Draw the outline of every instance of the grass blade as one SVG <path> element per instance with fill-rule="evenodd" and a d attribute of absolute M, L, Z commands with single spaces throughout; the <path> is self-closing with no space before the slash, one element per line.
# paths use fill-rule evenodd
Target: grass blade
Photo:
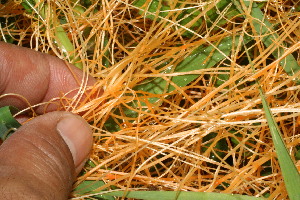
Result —
<path fill-rule="evenodd" d="M 300 194 L 298 190 L 299 190 L 300 186 L 300 176 L 298 171 L 293 161 L 288 152 L 283 139 L 281 135 L 281 132 L 274 118 L 264 94 L 263 90 L 260 85 L 259 81 L 257 80 L 256 82 L 259 87 L 259 93 L 262 101 L 263 109 L 265 113 L 268 125 L 270 129 L 270 131 L 279 162 L 280 167 L 288 194 L 291 200 L 296 200 L 300 199 Z M 254 72 L 253 62 L 252 64 L 252 62 L 249 54 L 247 50 L 246 52 L 247 56 Z"/>
<path fill-rule="evenodd" d="M 197 8 L 193 7 L 193 5 L 186 2 L 180 3 L 175 4 L 177 5 L 172 5 L 172 3 L 167 3 L 162 1 L 156 0 L 146 1 L 148 0 L 137 0 L 132 4 L 140 8 L 139 14 L 143 15 L 147 10 L 146 18 L 153 20 L 159 21 L 163 18 L 169 15 L 175 15 L 177 20 L 179 24 L 188 28 L 192 30 L 198 29 L 202 25 L 204 20 L 201 16 L 201 11 Z M 225 17 L 229 19 L 235 16 L 240 13 L 231 5 L 231 0 L 222 0 L 217 3 L 216 6 L 211 9 L 206 13 L 207 27 L 210 27 L 217 21 L 215 25 L 217 30 L 221 26 L 227 22 L 225 19 L 217 20 L 222 12 L 229 6 L 229 7 L 224 14 Z M 177 9 L 184 9 L 180 14 L 170 12 L 173 6 Z M 188 31 L 182 32 L 182 36 L 188 37 L 192 37 L 194 34 Z M 157 13 L 160 18 L 155 17 Z"/>
<path fill-rule="evenodd" d="M 244 1 L 245 9 L 249 9 L 250 5 L 251 6 L 251 10 L 250 14 L 253 18 L 252 22 L 256 33 L 258 34 L 256 35 L 264 35 L 266 36 L 262 37 L 262 41 L 266 47 L 270 47 L 268 46 L 274 45 L 274 41 L 279 41 L 280 36 L 275 32 L 274 32 L 272 24 L 269 22 L 260 9 L 258 5 L 254 2 L 251 3 L 250 1 Z M 286 58 L 280 61 L 280 64 L 284 69 L 287 74 L 291 76 L 293 75 L 300 70 L 300 67 L 297 62 L 293 55 L 289 54 Z M 279 58 L 283 55 L 284 51 L 283 47 L 278 47 L 278 48 L 273 51 L 272 54 L 275 58 Z M 238 0 L 233 1 L 237 9 L 242 13 L 248 12 L 246 11 L 248 10 L 243 10 L 243 6 L 242 5 Z M 282 43 L 282 46 L 286 44 Z"/>
<path fill-rule="evenodd" d="M 138 199 L 151 200 L 158 200 L 156 199 L 165 200 L 185 200 L 189 199 L 206 200 L 216 199 L 221 200 L 258 200 L 263 199 L 265 198 L 260 198 L 252 197 L 244 195 L 231 194 L 219 193 L 194 192 L 178 191 L 132 191 L 125 193 L 122 191 L 116 191 L 118 192 L 105 193 L 108 195 L 120 197 L 134 198 Z"/>
<path fill-rule="evenodd" d="M 74 64 L 77 68 L 82 69 L 83 65 L 81 61 L 80 63 L 80 58 L 75 56 L 75 49 L 67 34 L 63 28 L 58 21 L 54 21 L 56 23 L 52 24 L 55 28 L 55 40 L 57 45 L 61 51 L 66 52 L 68 52 L 69 58 L 72 64 Z M 47 5 L 39 1 L 41 0 L 34 0 L 36 1 L 30 0 L 23 0 L 21 5 L 25 8 L 26 12 L 31 13 L 33 10 L 37 10 L 37 14 L 43 19 L 41 20 L 45 20 L 46 16 L 46 10 L 49 9 Z M 38 8 L 36 9 L 36 5 L 34 4 L 39 4 Z M 52 11 L 48 12 L 51 13 L 55 13 Z"/>
<path fill-rule="evenodd" d="M 229 55 L 232 49 L 232 45 L 234 44 L 238 45 L 239 37 L 235 37 L 235 40 L 231 37 L 226 37 L 220 41 L 216 46 L 219 50 L 215 50 L 213 46 L 209 46 L 205 47 L 202 45 L 195 50 L 186 58 L 175 68 L 174 72 L 189 72 L 195 70 L 210 68 L 215 65 L 227 56 Z M 147 80 L 147 83 L 138 86 L 133 89 L 140 90 L 155 94 L 162 94 L 165 92 L 170 92 L 176 89 L 173 85 L 168 86 L 166 80 L 162 78 L 156 78 L 151 81 Z M 180 87 L 184 87 L 196 79 L 200 74 L 189 74 L 187 75 L 175 76 L 170 80 L 175 84 Z M 251 38 L 244 36 L 244 40 L 246 44 Z M 149 101 L 153 103 L 158 99 L 156 98 L 151 98 Z"/>
<path fill-rule="evenodd" d="M 21 125 L 17 120 L 16 121 L 12 115 L 12 112 L 15 112 L 17 109 L 14 107 L 10 106 L 0 107 L 0 137 L 3 142 L 9 135 L 13 133 L 15 129 L 19 128 Z"/>
<path fill-rule="evenodd" d="M 223 39 L 222 39 L 220 43 L 216 45 L 219 50 L 215 50 L 213 46 L 209 46 L 204 48 L 202 46 L 196 50 L 193 54 L 189 56 L 181 63 L 176 67 L 175 72 L 187 72 L 195 70 L 210 68 L 212 67 L 225 58 L 225 54 L 227 56 L 231 53 L 233 43 L 237 44 L 239 39 L 239 37 L 235 38 L 235 42 L 233 42 L 234 39 L 231 37 L 227 37 Z M 194 80 L 199 76 L 198 74 L 192 75 L 193 74 L 190 75 L 176 76 L 172 78 L 173 82 L 180 87 L 186 86 L 188 84 Z M 170 86 L 168 92 L 173 91 L 175 88 L 172 86 Z"/>
<path fill-rule="evenodd" d="M 77 196 L 83 195 L 87 193 L 98 193 L 100 192 L 95 192 L 92 190 L 96 190 L 96 189 L 101 187 L 106 184 L 105 183 L 104 181 L 92 181 L 86 180 L 81 183 L 74 189 L 73 193 Z M 114 200 L 115 198 L 113 196 L 109 195 L 102 194 L 104 195 L 97 195 L 97 197 L 103 200 Z"/>
<path fill-rule="evenodd" d="M 299 200 L 300 198 L 300 194 L 299 190 L 300 186 L 300 175 L 287 150 L 282 137 L 281 138 L 281 133 L 279 128 L 271 112 L 268 104 L 261 88 L 259 90 L 262 101 L 263 107 L 267 120 L 268 126 L 269 126 L 272 137 L 277 155 L 284 180 L 286 187 L 288 193 L 291 200 Z"/>

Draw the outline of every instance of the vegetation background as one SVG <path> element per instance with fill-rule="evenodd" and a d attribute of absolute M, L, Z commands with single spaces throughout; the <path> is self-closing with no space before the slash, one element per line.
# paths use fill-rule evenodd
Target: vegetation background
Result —
<path fill-rule="evenodd" d="M 202 195 L 201 198 L 232 199 L 252 199 L 247 196 L 275 199 L 296 199 L 286 181 L 282 163 L 292 163 L 286 171 L 296 171 L 294 178 L 299 184 L 300 156 L 300 110 L 299 91 L 300 5 L 298 0 L 247 1 L 239 0 L 185 0 L 36 0 L 1 0 L 0 9 L 0 37 L 3 41 L 30 48 L 56 56 L 73 64 L 96 79 L 97 83 L 91 88 L 86 87 L 86 77 L 81 81 L 80 92 L 73 99 L 69 99 L 63 94 L 48 104 L 60 102 L 62 110 L 67 110 L 82 115 L 90 124 L 94 133 L 94 144 L 91 157 L 74 185 L 73 199 L 119 199 L 127 195 L 123 191 L 152 191 L 149 193 L 127 193 L 128 197 L 143 199 L 194 199 L 201 196 L 185 196 L 175 191 L 192 191 L 186 195 Z M 281 161 L 272 130 L 282 131 L 277 136 L 286 146 L 282 152 L 288 152 L 288 162 Z M 211 191 L 222 196 L 204 196 Z M 84 92 L 87 96 L 82 102 L 78 100 Z M 221 193 L 244 195 L 246 196 L 225 195 Z M 168 194 L 156 191 L 174 191 Z M 111 190 L 123 193 L 110 193 Z"/>

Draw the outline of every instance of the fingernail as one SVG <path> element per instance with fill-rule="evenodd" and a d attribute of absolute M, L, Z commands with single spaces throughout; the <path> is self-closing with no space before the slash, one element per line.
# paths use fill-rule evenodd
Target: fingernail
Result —
<path fill-rule="evenodd" d="M 74 115 L 70 114 L 67 114 L 67 116 L 62 118 L 58 123 L 56 128 L 59 133 L 62 137 L 68 146 L 72 154 L 74 163 L 76 168 L 83 160 L 85 160 L 89 153 L 91 149 L 92 145 L 92 132 L 87 122 L 79 116 Z"/>

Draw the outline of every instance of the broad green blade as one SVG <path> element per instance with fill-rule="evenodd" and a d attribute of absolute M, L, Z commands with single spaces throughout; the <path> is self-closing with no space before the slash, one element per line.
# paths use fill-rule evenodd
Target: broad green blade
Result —
<path fill-rule="evenodd" d="M 195 70 L 210 68 L 214 66 L 219 62 L 229 55 L 232 49 L 233 44 L 237 45 L 239 40 L 239 36 L 237 36 L 233 39 L 232 37 L 226 37 L 221 40 L 217 45 L 215 42 L 215 46 L 220 50 L 215 49 L 213 46 L 209 46 L 205 47 L 202 45 L 195 50 L 178 65 L 175 68 L 174 72 L 189 72 Z M 155 94 L 162 94 L 165 92 L 170 92 L 176 89 L 171 85 L 166 85 L 168 84 L 166 80 L 162 78 L 156 78 L 149 81 L 147 78 L 147 83 L 138 86 L 133 89 L 140 90 Z M 179 86 L 179 87 L 183 87 L 187 85 L 193 81 L 201 75 L 197 74 L 189 74 L 187 75 L 176 76 L 171 78 L 172 82 Z M 251 38 L 244 36 L 243 40 L 247 44 L 251 39 Z M 148 100 L 152 103 L 158 100 L 156 98 L 152 98 Z"/>
<path fill-rule="evenodd" d="M 272 138 L 278 158 L 280 167 L 281 169 L 285 184 L 289 197 L 292 200 L 299 200 L 300 198 L 300 176 L 298 171 L 287 150 L 285 145 L 279 128 L 271 112 L 265 97 L 261 88 L 260 88 L 259 92 L 261 97 L 263 106 L 272 137 Z"/>
<path fill-rule="evenodd" d="M 14 118 L 12 115 L 12 112 L 14 112 L 18 110 L 14 107 L 10 106 L 0 107 L 0 137 L 2 141 L 3 141 L 18 128 L 22 125 L 16 120 Z"/>
<path fill-rule="evenodd" d="M 67 34 L 58 21 L 55 21 L 54 28 L 55 26 L 55 42 L 58 46 L 63 52 L 65 51 L 69 53 L 70 55 L 69 57 L 71 61 L 77 68 L 82 69 L 83 65 L 79 57 L 76 57 L 75 53 L 75 49 Z M 39 0 L 22 0 L 22 1 L 21 5 L 25 8 L 26 12 L 30 13 L 34 10 L 38 10 L 37 11 L 39 15 L 42 19 L 43 21 L 46 17 L 46 12 L 47 13 L 54 13 L 54 11 L 50 10 L 50 12 L 46 11 L 51 8 L 49 8 L 46 2 L 42 2 Z M 40 6 L 36 7 L 36 5 L 37 4 Z M 51 17 L 52 16 L 47 16 L 47 17 Z"/>
<path fill-rule="evenodd" d="M 160 18 L 155 18 L 158 11 L 158 17 L 164 18 L 170 15 L 176 17 L 176 21 L 181 25 L 193 30 L 200 28 L 204 20 L 204 16 L 200 17 L 202 11 L 197 8 L 194 8 L 193 5 L 186 2 L 182 3 L 178 2 L 174 7 L 182 11 L 178 14 L 178 12 L 170 12 L 170 11 L 174 5 L 172 5 L 172 2 L 168 3 L 160 0 L 135 0 L 133 5 L 140 8 L 139 14 L 144 15 L 144 17 L 153 20 L 160 21 Z M 207 27 L 211 27 L 214 24 L 215 28 L 215 29 L 219 29 L 223 25 L 227 23 L 227 20 L 223 19 L 218 19 L 222 13 L 226 19 L 230 19 L 235 16 L 239 14 L 239 13 L 234 7 L 231 3 L 231 0 L 221 0 L 211 9 L 205 13 L 205 18 Z M 182 36 L 191 37 L 195 34 L 189 31 L 182 32 Z M 226 13 L 222 12 L 226 9 Z M 214 23 L 217 21 L 217 24 Z"/>
<path fill-rule="evenodd" d="M 74 195 L 78 196 L 86 194 L 99 193 L 99 190 L 98 192 L 94 192 L 94 190 L 96 190 L 106 184 L 105 183 L 104 181 L 90 181 L 86 180 L 79 184 L 73 191 Z M 102 199 L 103 200 L 114 200 L 115 198 L 110 195 L 108 195 L 102 194 L 104 195 L 97 195 L 97 197 Z"/>
<path fill-rule="evenodd" d="M 219 62 L 225 58 L 225 56 L 227 56 L 231 53 L 233 43 L 237 45 L 238 43 L 239 38 L 238 36 L 234 39 L 231 37 L 226 37 L 219 42 L 219 43 L 214 45 L 220 50 L 215 49 L 214 47 L 210 45 L 206 47 L 201 46 L 196 50 L 176 67 L 175 72 L 187 72 L 195 70 L 210 68 L 214 66 Z M 200 76 L 197 74 L 192 74 L 190 75 L 176 76 L 171 79 L 174 83 L 180 87 L 186 86 L 187 85 L 194 80 Z M 170 86 L 168 92 L 173 91 L 175 88 L 172 86 Z"/>
<path fill-rule="evenodd" d="M 300 177 L 299 173 L 288 152 L 285 145 L 279 128 L 272 114 L 267 101 L 266 100 L 263 90 L 260 86 L 259 80 L 256 80 L 256 82 L 259 87 L 259 91 L 267 121 L 272 137 L 272 138 L 275 148 L 284 180 L 287 191 L 290 199 L 293 200 L 299 200 L 300 198 L 300 194 L 299 190 L 300 186 Z M 248 51 L 246 51 L 247 56 L 250 63 L 254 72 L 254 69 L 253 64 L 249 55 Z"/>
<path fill-rule="evenodd" d="M 220 193 L 198 192 L 192 192 L 180 191 L 182 192 L 174 191 L 132 191 L 125 193 L 123 191 L 120 191 L 116 192 L 112 192 L 105 194 L 108 195 L 120 197 L 123 197 L 139 199 L 148 200 L 215 200 L 260 200 L 265 198 L 260 198 L 252 197 L 244 195 L 230 194 Z"/>
<path fill-rule="evenodd" d="M 258 36 L 261 35 L 265 35 L 267 36 L 262 37 L 262 41 L 266 47 L 268 47 L 272 45 L 274 45 L 274 41 L 278 41 L 279 35 L 274 31 L 273 26 L 267 19 L 267 18 L 260 9 L 258 5 L 254 2 L 252 2 L 251 12 L 250 13 L 253 18 L 251 21 Z M 300 67 L 298 63 L 292 54 L 287 55 L 285 59 L 281 60 L 280 64 L 288 75 L 292 76 L 297 72 L 300 70 Z M 282 43 L 282 46 L 277 48 L 276 50 L 272 52 L 272 55 L 276 58 L 278 58 L 282 56 L 284 52 L 284 43 Z M 242 13 L 247 12 L 243 8 L 239 0 L 235 0 L 233 1 L 237 9 Z M 250 1 L 244 1 L 244 3 L 248 10 L 250 6 Z"/>

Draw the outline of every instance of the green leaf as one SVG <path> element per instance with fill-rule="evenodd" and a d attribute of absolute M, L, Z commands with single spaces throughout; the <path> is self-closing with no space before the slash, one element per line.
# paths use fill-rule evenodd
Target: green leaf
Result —
<path fill-rule="evenodd" d="M 202 46 L 197 49 L 189 56 L 182 61 L 176 68 L 174 72 L 187 72 L 195 70 L 211 68 L 212 67 L 225 58 L 225 56 L 228 56 L 232 49 L 233 42 L 233 38 L 231 37 L 225 37 L 217 44 L 213 44 L 220 50 L 216 50 L 211 44 L 207 47 Z M 176 76 L 171 79 L 174 83 L 180 87 L 186 86 L 187 85 L 194 80 L 200 76 L 197 74 L 192 74 L 188 75 Z M 173 91 L 175 88 L 172 86 L 170 86 L 168 92 Z M 238 44 L 239 37 L 235 37 L 235 44 Z"/>
<path fill-rule="evenodd" d="M 33 12 L 32 5 L 36 5 L 35 4 L 34 0 L 23 0 L 21 4 L 24 8 L 27 13 L 31 14 Z"/>
<path fill-rule="evenodd" d="M 239 40 L 237 35 L 234 40 L 232 37 L 226 37 L 221 40 L 218 44 L 214 42 L 214 44 L 219 50 L 215 49 L 212 45 L 206 47 L 202 45 L 196 49 L 187 57 L 179 64 L 177 66 L 174 70 L 174 72 L 189 72 L 195 70 L 210 68 L 212 67 L 229 55 L 232 49 L 233 44 L 237 45 Z M 170 92 L 176 89 L 173 85 L 168 86 L 166 80 L 162 78 L 156 78 L 151 80 L 147 79 L 145 84 L 141 84 L 134 88 L 136 90 L 140 90 L 155 94 L 162 94 L 165 92 Z M 184 87 L 199 77 L 199 74 L 190 74 L 186 75 L 175 76 L 171 78 L 171 81 L 180 87 Z M 247 43 L 252 39 L 244 36 L 243 40 Z M 156 98 L 151 98 L 148 100 L 152 103 L 158 100 Z M 167 73 L 171 70 L 167 71 Z"/>
<path fill-rule="evenodd" d="M 121 197 L 133 198 L 137 199 L 150 200 L 185 200 L 189 199 L 194 200 L 210 200 L 214 199 L 221 200 L 256 200 L 265 199 L 263 198 L 258 198 L 244 195 L 230 194 L 220 193 L 198 192 L 175 191 L 132 191 L 125 193 L 122 191 L 116 191 L 118 192 L 114 192 L 106 193 L 106 195 Z"/>
<path fill-rule="evenodd" d="M 158 0 L 152 0 L 149 4 L 148 2 L 150 1 L 144 0 L 138 0 L 134 2 L 133 5 L 139 7 L 139 8 L 143 8 L 145 12 L 145 8 L 148 8 L 147 12 L 154 13 L 159 12 L 159 16 L 164 17 L 166 17 L 168 14 L 168 12 L 162 12 L 160 11 L 170 10 L 170 6 L 162 1 Z M 153 20 L 155 19 L 155 15 L 146 13 L 146 18 Z M 140 14 L 143 14 L 143 11 L 139 11 Z M 158 18 L 157 20 L 159 20 Z"/>
<path fill-rule="evenodd" d="M 217 29 L 221 26 L 227 23 L 228 23 L 228 19 L 230 20 L 231 18 L 236 16 L 239 14 L 240 14 L 237 9 L 233 5 L 229 5 L 233 3 L 232 2 L 232 0 L 220 0 L 216 5 L 216 6 L 211 9 L 206 13 L 207 17 L 207 26 L 210 27 L 214 24 L 216 20 L 220 17 L 221 13 L 224 15 L 217 23 Z M 223 13 L 223 12 L 226 8 L 226 13 Z M 230 7 L 228 9 L 228 6 L 230 6 Z"/>
<path fill-rule="evenodd" d="M 10 106 L 0 107 L 0 137 L 2 141 L 3 141 L 12 134 L 15 130 L 21 126 L 21 124 L 12 116 L 12 112 L 16 112 L 17 110 L 17 108 Z"/>
<path fill-rule="evenodd" d="M 160 21 L 160 18 L 155 18 L 155 15 L 158 11 L 158 16 L 162 18 L 166 17 L 169 15 L 176 16 L 176 20 L 180 25 L 184 26 L 191 22 L 193 23 L 186 27 L 192 30 L 194 30 L 199 28 L 203 22 L 203 17 L 199 18 L 201 11 L 197 8 L 193 8 L 194 4 L 182 3 L 177 3 L 176 5 L 172 5 L 172 2 L 165 0 L 166 1 L 154 0 L 149 1 L 145 0 L 137 0 L 132 4 L 142 9 L 138 13 L 142 15 L 144 14 L 146 18 L 153 20 Z M 226 11 L 226 13 L 222 13 L 225 8 L 231 3 L 231 0 L 224 0 L 218 2 L 215 7 L 211 9 L 206 13 L 207 17 L 206 16 L 207 22 L 207 27 L 211 27 L 220 15 L 221 12 L 228 20 L 240 13 L 233 7 L 235 6 L 230 6 Z M 216 27 L 217 28 L 227 23 L 227 20 L 223 18 L 217 22 Z M 181 36 L 192 37 L 194 34 L 188 31 L 184 31 Z M 168 12 L 168 10 L 173 10 L 177 9 L 181 10 L 181 13 L 175 12 Z"/>
<path fill-rule="evenodd" d="M 42 19 L 43 20 L 47 17 L 48 17 L 50 22 L 52 23 L 55 28 L 55 39 L 54 37 L 55 42 L 61 51 L 64 52 L 64 51 L 68 52 L 70 56 L 69 57 L 70 60 L 77 68 L 82 69 L 83 65 L 79 58 L 75 53 L 75 49 L 67 34 L 63 28 L 60 24 L 59 20 L 52 20 L 51 18 L 51 14 L 55 12 L 51 10 L 49 12 L 46 10 L 51 9 L 46 3 L 42 2 L 39 1 L 41 0 L 23 0 L 21 5 L 25 8 L 26 12 L 30 13 L 31 14 L 37 3 L 39 5 L 36 9 L 39 15 Z M 46 13 L 50 13 L 50 16 L 46 16 Z"/>
<path fill-rule="evenodd" d="M 274 41 L 278 41 L 279 36 L 276 32 L 275 33 L 272 25 L 267 19 L 267 18 L 260 9 L 260 7 L 254 2 L 252 2 L 251 12 L 250 13 L 253 18 L 251 21 L 252 21 L 255 30 L 258 36 L 259 35 L 267 35 L 262 38 L 262 41 L 266 47 L 268 47 L 272 45 L 274 45 Z M 291 76 L 293 75 L 300 70 L 300 65 L 299 67 L 298 63 L 291 53 L 289 55 L 284 58 L 280 63 L 280 64 L 284 69 L 287 74 Z M 283 47 L 279 47 L 273 51 L 272 54 L 275 58 L 278 58 L 282 56 L 284 52 L 284 48 Z M 243 10 L 243 8 L 241 4 L 238 0 L 233 1 L 237 9 L 242 13 L 246 12 L 247 10 Z M 250 5 L 250 1 L 244 1 L 245 6 L 249 9 Z M 283 42 L 282 46 L 286 45 Z"/>
<path fill-rule="evenodd" d="M 268 126 L 269 126 L 276 152 L 278 157 L 279 163 L 282 173 L 287 191 L 290 199 L 293 200 L 299 200 L 300 198 L 300 194 L 299 190 L 300 186 L 300 176 L 298 171 L 294 163 L 291 158 L 285 145 L 279 128 L 272 114 L 268 104 L 261 88 L 259 90 L 262 101 L 263 107 L 267 120 Z"/>
<path fill-rule="evenodd" d="M 260 85 L 259 80 L 256 80 L 257 85 L 259 86 L 259 90 L 260 96 L 262 101 L 263 109 L 265 113 L 267 121 L 271 134 L 277 156 L 282 173 L 285 185 L 290 199 L 293 200 L 299 200 L 300 198 L 300 194 L 299 190 L 300 186 L 300 176 L 298 171 L 286 147 L 280 130 L 278 126 L 270 109 L 262 88 Z M 248 51 L 246 51 L 247 56 L 250 64 L 251 64 L 253 70 L 254 72 L 254 69 L 252 61 L 250 58 Z"/>
<path fill-rule="evenodd" d="M 94 191 L 96 190 L 106 184 L 105 183 L 104 181 L 90 181 L 86 180 L 81 183 L 74 189 L 73 193 L 77 196 L 88 194 L 98 193 L 101 191 Z M 96 199 L 110 200 L 114 200 L 115 198 L 109 195 L 95 195 L 94 197 L 98 198 Z"/>

